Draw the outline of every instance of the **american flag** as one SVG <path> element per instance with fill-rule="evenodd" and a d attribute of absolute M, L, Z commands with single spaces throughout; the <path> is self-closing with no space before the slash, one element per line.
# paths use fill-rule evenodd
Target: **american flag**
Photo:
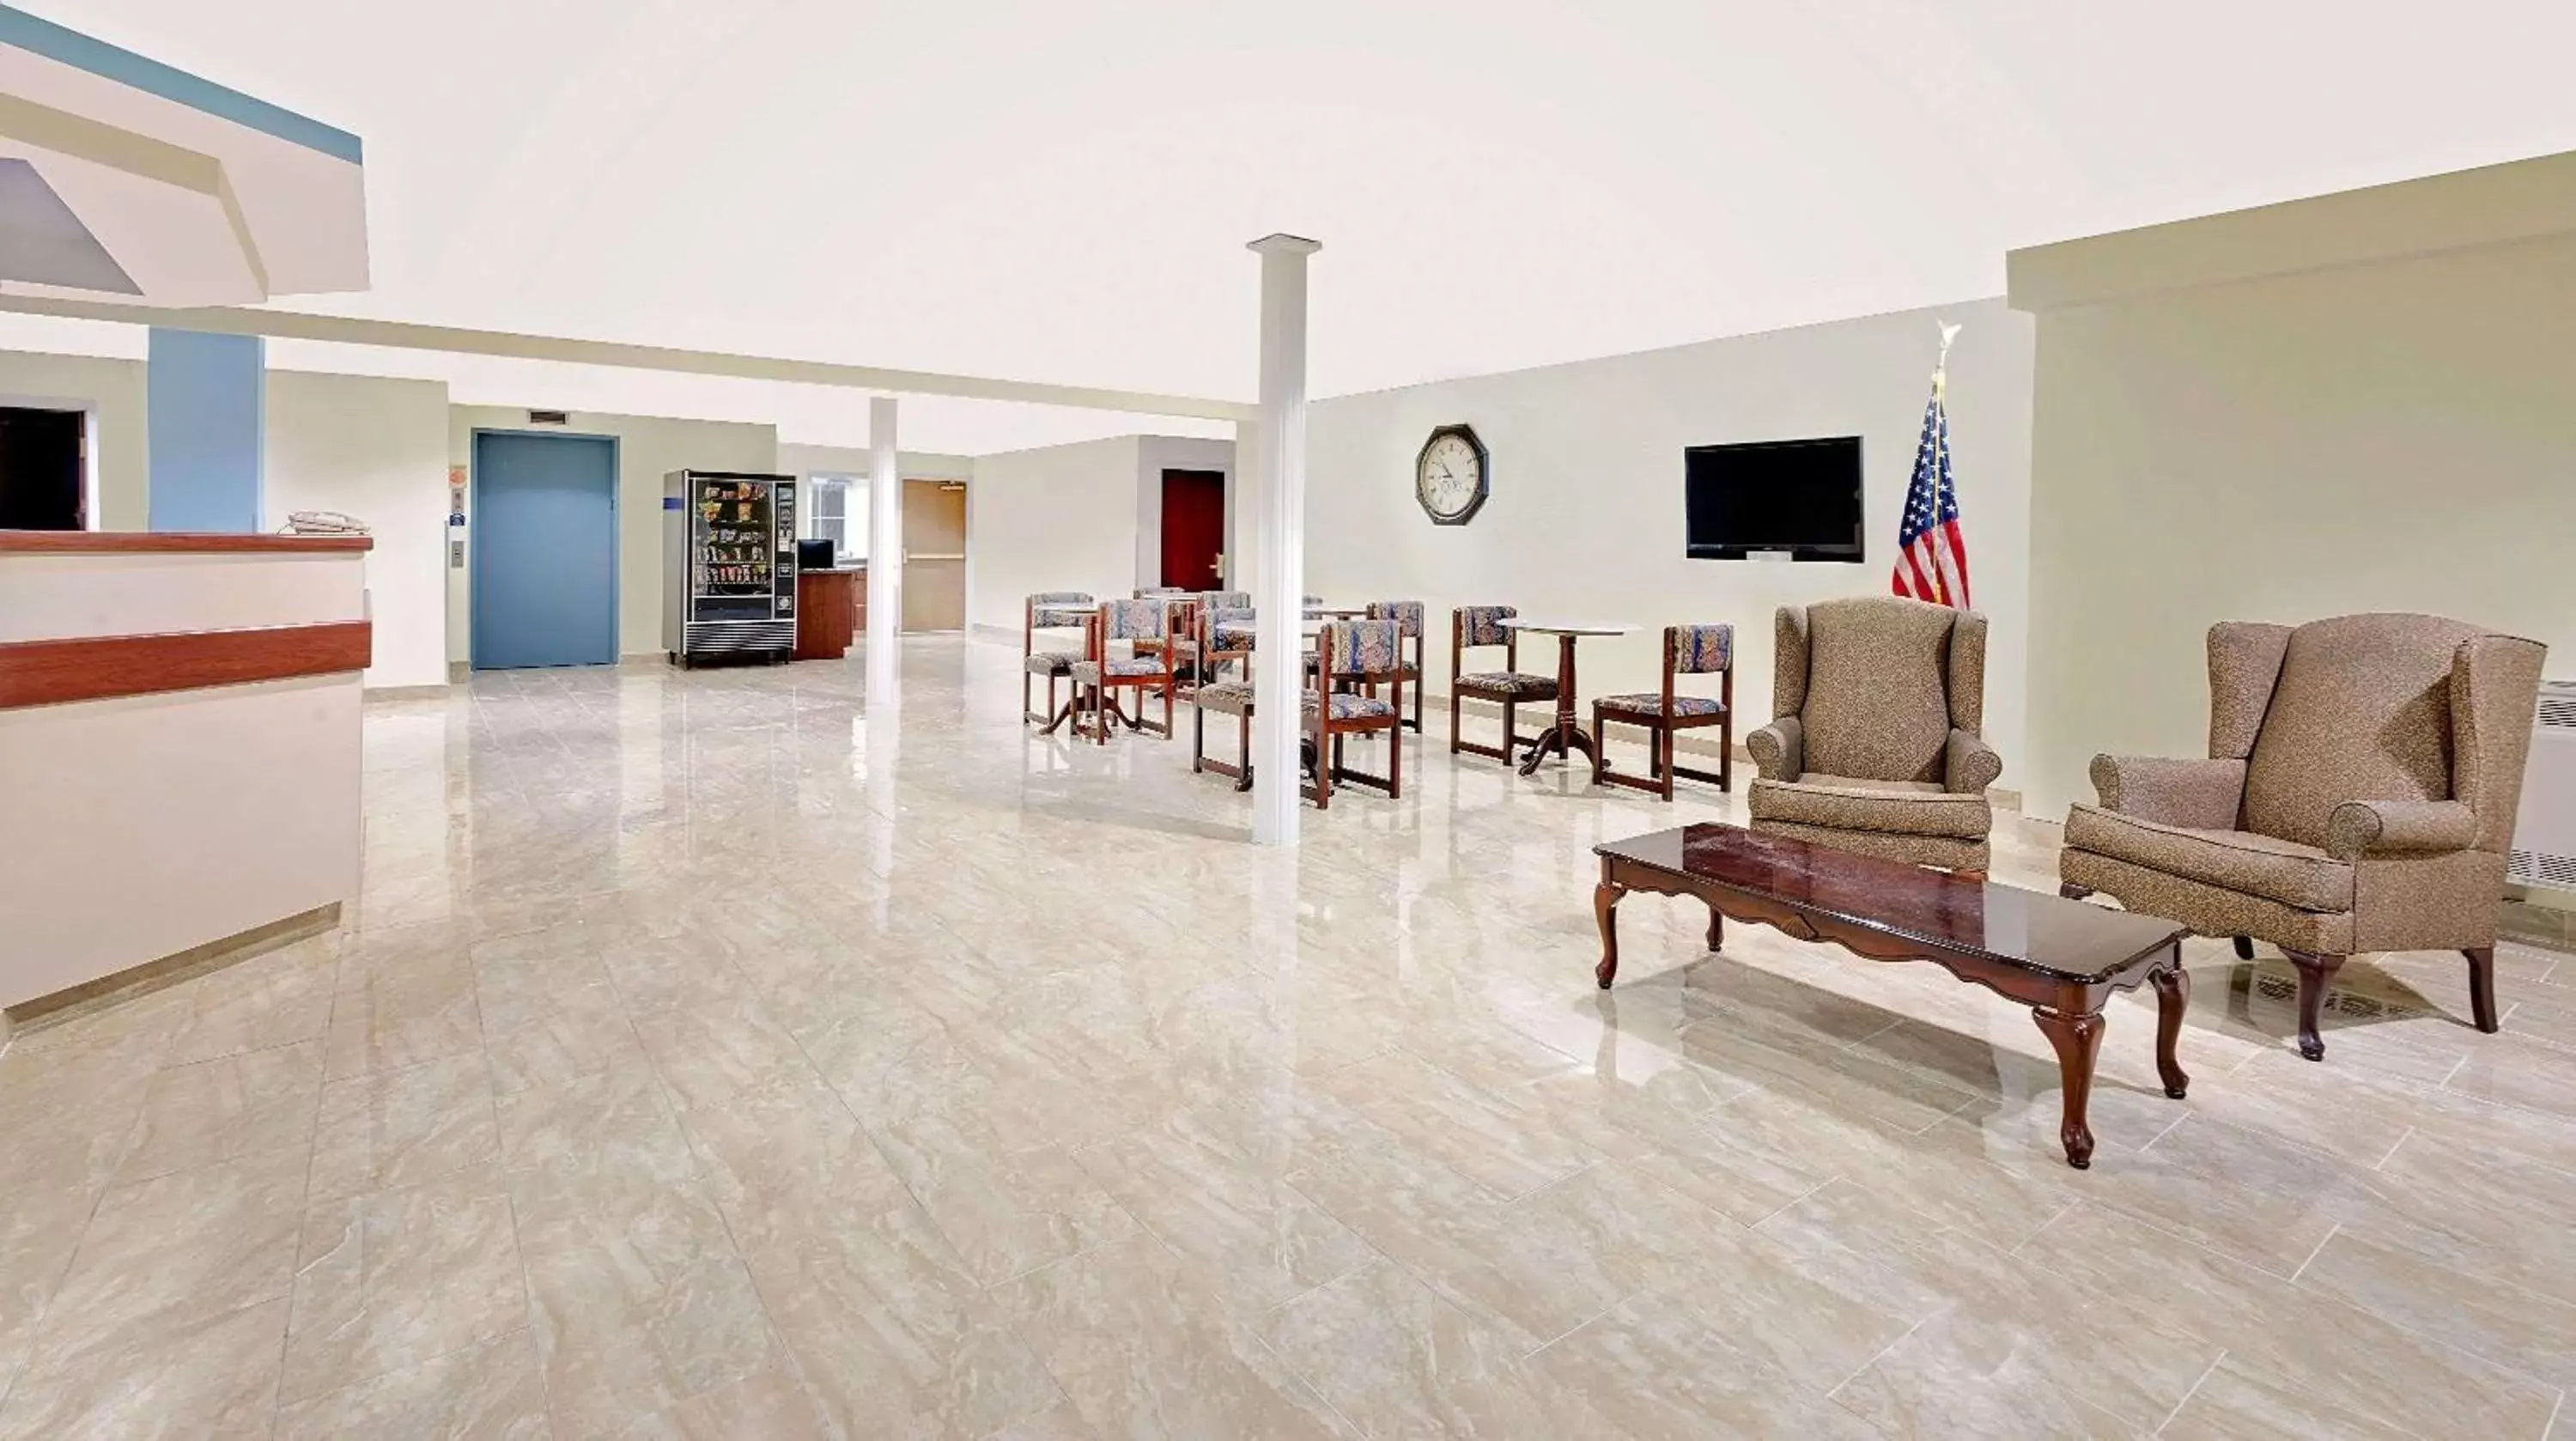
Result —
<path fill-rule="evenodd" d="M 1962 609 L 1969 608 L 1968 564 L 1952 472 L 1945 398 L 1946 357 L 1949 335 L 1944 333 L 1943 365 L 1935 371 L 1899 535 L 1900 553 L 1893 570 L 1892 587 L 1895 594 Z"/>

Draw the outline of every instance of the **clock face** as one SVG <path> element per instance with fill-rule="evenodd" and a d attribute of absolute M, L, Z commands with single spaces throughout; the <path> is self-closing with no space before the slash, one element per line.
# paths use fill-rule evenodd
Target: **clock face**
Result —
<path fill-rule="evenodd" d="M 1433 431 L 1417 458 L 1417 500 L 1432 520 L 1439 524 L 1463 524 L 1481 506 L 1488 492 L 1489 455 L 1471 428 L 1462 425 L 1441 427 Z"/>

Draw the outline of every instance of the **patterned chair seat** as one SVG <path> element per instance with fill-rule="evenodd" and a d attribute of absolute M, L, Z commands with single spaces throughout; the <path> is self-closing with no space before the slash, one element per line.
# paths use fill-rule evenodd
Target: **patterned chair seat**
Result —
<path fill-rule="evenodd" d="M 1663 708 L 1661 693 L 1637 693 L 1601 697 L 1595 703 L 1604 710 L 1653 716 L 1661 716 Z M 1719 701 L 1710 697 L 1676 694 L 1673 698 L 1672 710 L 1676 716 L 1710 716 L 1722 713 L 1723 707 Z"/>
<path fill-rule="evenodd" d="M 1558 687 L 1555 678 L 1524 673 L 1502 672 L 1482 672 L 1462 675 L 1457 678 L 1456 687 L 1461 693 L 1497 699 L 1508 698 L 1516 700 L 1552 699 L 1557 696 Z"/>
<path fill-rule="evenodd" d="M 1213 643 L 1218 650 L 1251 650 L 1255 641 L 1255 632 L 1252 628 L 1219 624 L 1213 630 Z"/>
<path fill-rule="evenodd" d="M 1387 717 L 1397 714 L 1394 707 L 1386 698 L 1345 692 L 1334 692 L 1329 695 L 1331 718 L 1337 721 Z M 1310 717 L 1318 710 L 1319 698 L 1314 691 L 1306 691 L 1302 697 L 1302 709 Z"/>
<path fill-rule="evenodd" d="M 1024 669 L 1028 674 L 1044 676 L 1059 676 L 1068 674 L 1078 658 L 1073 654 L 1057 652 L 1036 652 L 1027 656 L 1024 661 Z"/>
<path fill-rule="evenodd" d="M 1164 667 L 1158 659 L 1147 657 L 1112 658 L 1105 665 L 1106 674 L 1108 678 L 1161 677 Z M 1076 682 L 1084 684 L 1097 684 L 1103 677 L 1104 663 L 1084 660 L 1071 662 L 1069 673 Z"/>
<path fill-rule="evenodd" d="M 1253 702 L 1253 689 L 1250 684 L 1241 682 L 1224 682 L 1200 687 L 1195 694 L 1195 704 L 1202 709 L 1230 715 L 1247 715 L 1251 713 Z"/>

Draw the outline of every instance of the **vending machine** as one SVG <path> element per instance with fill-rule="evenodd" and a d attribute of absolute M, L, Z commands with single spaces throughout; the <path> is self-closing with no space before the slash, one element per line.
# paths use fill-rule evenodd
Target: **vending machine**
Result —
<path fill-rule="evenodd" d="M 685 667 L 711 657 L 741 657 L 785 662 L 795 647 L 797 589 L 796 482 L 792 477 L 684 470 L 666 474 L 664 502 L 665 556 L 665 646 L 672 661 Z"/>

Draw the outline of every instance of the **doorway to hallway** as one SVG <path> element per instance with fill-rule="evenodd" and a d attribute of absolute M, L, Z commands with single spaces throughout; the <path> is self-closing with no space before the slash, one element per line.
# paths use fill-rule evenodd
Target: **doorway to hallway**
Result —
<path fill-rule="evenodd" d="M 903 484 L 903 549 L 901 581 L 902 629 L 908 633 L 964 630 L 966 610 L 967 491 L 964 481 L 906 480 Z"/>
<path fill-rule="evenodd" d="M 1160 584 L 1192 591 L 1206 591 L 1224 588 L 1225 478 L 1221 471 L 1166 469 L 1162 475 Z"/>
<path fill-rule="evenodd" d="M 617 658 L 617 448 L 612 437 L 479 431 L 473 436 L 470 635 L 471 665 L 478 670 L 613 664 Z"/>
<path fill-rule="evenodd" d="M 86 415 L 80 411 L 0 407 L 0 529 L 37 530 L 81 530 L 86 528 Z"/>

